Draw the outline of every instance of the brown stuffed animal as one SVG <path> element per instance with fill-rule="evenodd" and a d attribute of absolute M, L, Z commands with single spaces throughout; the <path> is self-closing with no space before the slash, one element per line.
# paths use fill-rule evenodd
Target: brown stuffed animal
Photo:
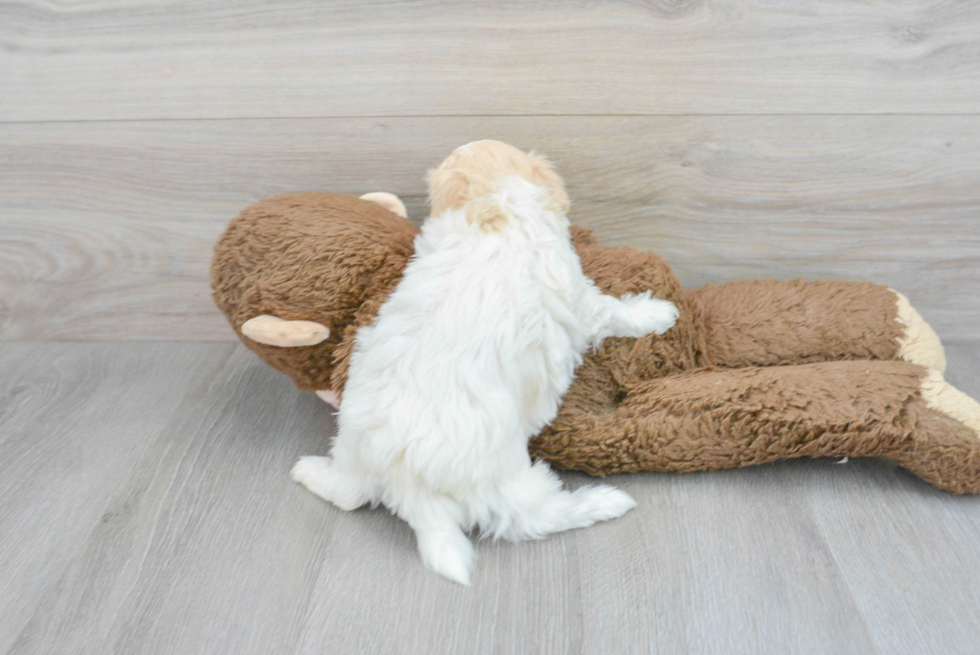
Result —
<path fill-rule="evenodd" d="M 900 293 L 871 283 L 750 280 L 683 290 L 669 266 L 657 254 L 599 246 L 586 229 L 572 228 L 584 271 L 606 293 L 614 296 L 651 289 L 655 297 L 672 300 L 681 311 L 677 324 L 662 337 L 610 338 L 584 360 L 554 422 L 530 443 L 531 454 L 558 466 L 598 475 L 646 470 L 684 472 L 730 468 L 805 456 L 857 457 L 872 456 L 889 459 L 940 488 L 955 493 L 980 493 L 980 404 L 944 381 L 945 357 L 938 337 Z M 327 193 L 306 193 L 268 198 L 246 209 L 230 224 L 216 246 L 211 272 L 215 300 L 245 344 L 267 363 L 292 378 L 296 385 L 338 406 L 357 329 L 370 323 L 401 277 L 418 231 L 405 217 L 404 205 L 392 194 L 370 194 L 362 199 Z"/>

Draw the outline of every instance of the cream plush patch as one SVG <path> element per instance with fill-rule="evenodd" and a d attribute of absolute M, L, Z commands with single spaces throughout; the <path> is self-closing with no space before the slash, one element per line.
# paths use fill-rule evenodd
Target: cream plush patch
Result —
<path fill-rule="evenodd" d="M 248 338 L 259 343 L 282 347 L 290 347 L 309 346 L 319 344 L 328 338 L 330 334 L 329 328 L 316 322 L 295 320 L 289 321 L 270 315 L 260 315 L 249 320 L 242 324 L 241 331 Z"/>
<path fill-rule="evenodd" d="M 947 365 L 943 347 L 937 334 L 915 309 L 903 294 L 891 289 L 896 294 L 898 314 L 896 320 L 900 322 L 905 328 L 904 334 L 899 338 L 899 358 L 944 373 Z"/>
<path fill-rule="evenodd" d="M 954 387 L 944 380 L 943 376 L 938 370 L 930 370 L 923 380 L 921 389 L 923 398 L 930 408 L 940 411 L 962 423 L 976 432 L 980 435 L 980 403 Z"/>

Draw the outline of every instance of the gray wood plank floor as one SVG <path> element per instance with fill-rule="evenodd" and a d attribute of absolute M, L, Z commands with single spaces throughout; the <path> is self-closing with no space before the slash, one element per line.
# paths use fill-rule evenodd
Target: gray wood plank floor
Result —
<path fill-rule="evenodd" d="M 634 494 L 640 507 L 619 520 L 531 544 L 478 543 L 479 560 L 472 588 L 457 587 L 422 569 L 409 528 L 383 510 L 339 511 L 289 481 L 288 470 L 298 455 L 324 453 L 335 424 L 325 404 L 299 391 L 237 344 L 0 343 L 0 634 L 0 653 L 608 653 L 977 653 L 980 631 L 980 498 L 948 496 L 885 462 L 811 460 L 710 474 L 613 476 L 610 481 Z M 951 346 L 948 379 L 968 393 L 980 395 L 980 346 Z M 586 483 L 585 475 L 565 474 L 570 487 Z"/>

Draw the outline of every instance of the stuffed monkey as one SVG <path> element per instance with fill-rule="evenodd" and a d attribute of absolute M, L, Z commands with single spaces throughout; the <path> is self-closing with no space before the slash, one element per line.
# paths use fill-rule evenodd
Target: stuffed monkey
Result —
<path fill-rule="evenodd" d="M 676 325 L 661 337 L 611 338 L 585 357 L 553 423 L 530 443 L 530 454 L 560 467 L 597 475 L 638 471 L 686 472 L 730 468 L 806 456 L 887 458 L 943 490 L 955 493 L 980 493 L 980 404 L 944 381 L 945 360 L 940 340 L 902 294 L 872 283 L 747 280 L 684 290 L 666 262 L 656 254 L 599 245 L 586 229 L 571 228 L 584 271 L 606 293 L 614 296 L 651 289 L 655 297 L 674 301 L 681 313 Z M 214 299 L 244 343 L 268 364 L 290 377 L 300 387 L 339 407 L 356 330 L 371 322 L 405 270 L 418 229 L 405 218 L 405 206 L 392 194 L 376 193 L 358 198 L 328 193 L 304 193 L 268 198 L 244 210 L 229 226 L 217 244 L 211 271 Z"/>

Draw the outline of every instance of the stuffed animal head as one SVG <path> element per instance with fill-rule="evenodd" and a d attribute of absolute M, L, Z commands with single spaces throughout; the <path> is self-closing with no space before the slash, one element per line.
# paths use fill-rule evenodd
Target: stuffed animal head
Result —
<path fill-rule="evenodd" d="M 338 360 L 346 362 L 355 329 L 371 320 L 371 314 L 399 280 L 411 254 L 418 229 L 404 217 L 401 202 L 391 194 L 365 199 L 329 193 L 300 193 L 266 199 L 244 210 L 228 227 L 216 245 L 211 274 L 214 299 L 244 343 L 266 363 L 290 376 L 300 388 L 311 391 L 330 390 Z"/>

